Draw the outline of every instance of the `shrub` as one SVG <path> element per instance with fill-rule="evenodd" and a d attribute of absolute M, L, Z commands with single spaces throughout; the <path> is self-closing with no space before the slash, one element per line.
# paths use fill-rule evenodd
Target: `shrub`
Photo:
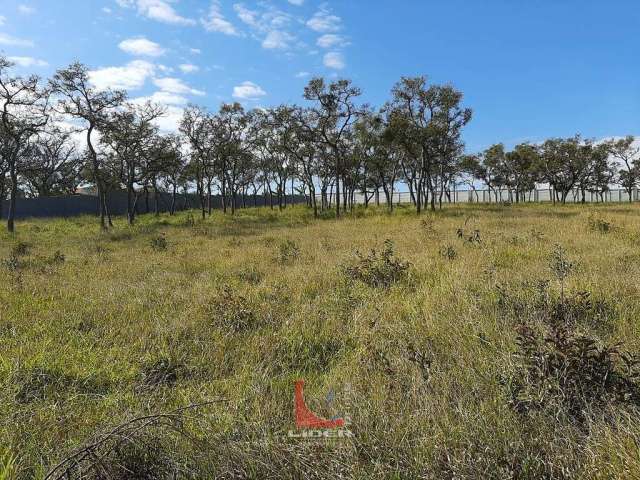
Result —
<path fill-rule="evenodd" d="M 138 389 L 151 389 L 163 386 L 171 387 L 176 384 L 184 367 L 170 358 L 162 357 L 154 361 L 143 365 L 140 374 L 138 385 Z"/>
<path fill-rule="evenodd" d="M 457 257 L 457 253 L 454 247 L 450 245 L 445 245 L 440 248 L 439 252 L 441 256 L 448 260 L 453 260 Z"/>
<path fill-rule="evenodd" d="M 420 223 L 422 229 L 425 233 L 427 236 L 431 236 L 435 234 L 436 232 L 434 219 L 430 217 L 426 217 L 428 218 L 423 218 Z"/>
<path fill-rule="evenodd" d="M 535 327 L 525 323 L 518 328 L 516 360 L 517 368 L 510 384 L 510 398 L 512 406 L 522 414 L 537 410 L 545 411 L 555 418 L 562 417 L 582 423 L 587 420 L 590 412 L 600 411 L 613 404 L 625 404 L 640 405 L 640 363 L 637 358 L 621 350 L 619 345 L 600 345 L 596 339 L 576 333 L 572 327 L 540 323 Z"/>
<path fill-rule="evenodd" d="M 287 239 L 279 244 L 278 249 L 278 261 L 281 263 L 288 263 L 293 261 L 298 258 L 300 253 L 300 249 L 298 245 L 293 240 Z"/>
<path fill-rule="evenodd" d="M 254 329 L 258 324 L 258 320 L 251 307 L 248 301 L 242 296 L 233 291 L 230 286 L 224 286 L 219 295 L 214 301 L 210 309 L 213 316 L 214 324 L 219 327 L 235 333 L 238 333 Z"/>
<path fill-rule="evenodd" d="M 165 236 L 164 235 L 160 235 L 153 238 L 152 238 L 151 242 L 151 246 L 153 250 L 157 252 L 166 251 L 168 247 L 168 243 Z"/>
<path fill-rule="evenodd" d="M 62 251 L 58 250 L 54 253 L 54 254 L 51 260 L 51 263 L 59 265 L 65 263 L 66 259 L 65 255 L 60 252 Z"/>
<path fill-rule="evenodd" d="M 550 256 L 550 268 L 552 272 L 561 285 L 561 299 L 564 300 L 564 295 L 565 281 L 575 268 L 575 264 L 568 259 L 566 252 L 562 246 L 556 243 Z"/>
<path fill-rule="evenodd" d="M 21 257 L 26 256 L 30 253 L 31 245 L 25 242 L 19 242 L 13 246 L 11 254 L 12 257 Z"/>
<path fill-rule="evenodd" d="M 243 281 L 250 284 L 255 285 L 261 283 L 264 277 L 264 274 L 254 266 L 253 265 L 242 268 L 237 274 L 238 278 Z"/>
<path fill-rule="evenodd" d="M 372 249 L 369 255 L 365 256 L 359 252 L 355 251 L 356 259 L 348 264 L 341 267 L 344 273 L 349 279 L 358 280 L 369 286 L 379 288 L 388 288 L 393 284 L 408 278 L 409 272 L 411 265 L 408 261 L 404 261 L 396 257 L 394 253 L 394 245 L 392 241 L 388 239 L 384 243 L 384 248 L 379 252 L 374 249 Z"/>
<path fill-rule="evenodd" d="M 614 228 L 613 223 L 602 218 L 591 215 L 589 218 L 588 223 L 591 230 L 604 234 L 610 233 Z"/>
<path fill-rule="evenodd" d="M 23 264 L 20 259 L 16 256 L 15 255 L 11 255 L 10 257 L 2 261 L 2 264 L 4 268 L 11 272 L 17 272 L 22 268 Z"/>
<path fill-rule="evenodd" d="M 574 294 L 565 295 L 563 299 L 551 291 L 549 282 L 545 280 L 534 282 L 525 282 L 522 287 L 514 290 L 508 290 L 503 286 L 497 285 L 498 297 L 498 304 L 500 309 L 518 322 L 527 321 L 541 321 L 550 325 L 560 325 L 569 326 L 574 328 L 593 329 L 606 335 L 610 332 L 617 313 L 615 305 L 600 296 L 593 295 L 587 291 L 580 291 Z"/>

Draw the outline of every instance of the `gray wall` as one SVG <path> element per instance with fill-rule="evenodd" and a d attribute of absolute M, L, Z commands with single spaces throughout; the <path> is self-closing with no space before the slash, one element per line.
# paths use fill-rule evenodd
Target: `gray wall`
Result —
<path fill-rule="evenodd" d="M 98 215 L 98 198 L 94 196 L 80 195 L 47 197 L 28 199 L 21 198 L 17 200 L 16 209 L 16 218 L 20 219 L 34 217 L 69 217 L 81 215 Z M 108 206 L 112 215 L 122 215 L 127 213 L 127 192 L 111 192 L 108 197 Z M 201 207 L 197 195 L 178 195 L 175 209 L 180 210 Z M 137 212 L 141 214 L 155 211 L 154 195 L 150 194 L 148 198 L 148 209 L 145 195 L 140 195 L 136 207 Z M 258 194 L 257 198 L 249 195 L 244 198 L 247 207 L 270 205 L 267 197 Z M 159 210 L 166 213 L 170 208 L 171 202 L 171 194 L 160 193 Z M 287 196 L 287 203 L 305 203 L 306 199 L 302 196 Z M 0 218 L 6 218 L 9 205 L 9 201 L 3 201 Z M 212 201 L 213 208 L 220 209 L 222 204 L 220 196 L 213 196 Z M 242 196 L 237 199 L 237 207 L 242 208 Z M 277 204 L 275 196 L 273 200 Z"/>

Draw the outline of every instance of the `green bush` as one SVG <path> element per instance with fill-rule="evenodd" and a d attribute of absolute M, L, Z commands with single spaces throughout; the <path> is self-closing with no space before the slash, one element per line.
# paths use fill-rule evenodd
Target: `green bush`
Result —
<path fill-rule="evenodd" d="M 408 278 L 411 265 L 410 262 L 399 259 L 395 256 L 393 242 L 387 238 L 384 243 L 384 248 L 379 252 L 374 249 L 366 256 L 357 251 L 355 253 L 356 259 L 347 264 L 342 266 L 343 273 L 350 279 L 360 281 L 371 287 L 378 288 L 389 288 L 394 284 Z"/>

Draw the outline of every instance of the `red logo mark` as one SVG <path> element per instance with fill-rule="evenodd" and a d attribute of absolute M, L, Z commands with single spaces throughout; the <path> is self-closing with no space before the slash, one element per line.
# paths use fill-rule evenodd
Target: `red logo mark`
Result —
<path fill-rule="evenodd" d="M 307 406 L 304 399 L 304 380 L 297 380 L 295 383 L 295 409 L 296 427 L 299 429 L 336 429 L 344 427 L 345 423 L 344 419 L 340 418 L 331 420 L 325 419 L 314 414 Z"/>

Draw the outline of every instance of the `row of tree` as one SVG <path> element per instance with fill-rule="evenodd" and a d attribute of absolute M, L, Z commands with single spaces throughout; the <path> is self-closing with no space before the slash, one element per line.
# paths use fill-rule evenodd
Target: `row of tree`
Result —
<path fill-rule="evenodd" d="M 203 218 L 212 212 L 212 195 L 221 195 L 223 211 L 234 213 L 246 195 L 266 195 L 281 208 L 286 206 L 286 191 L 305 195 L 316 216 L 320 210 L 334 209 L 337 216 L 354 206 L 356 195 L 363 195 L 365 203 L 385 201 L 392 210 L 394 194 L 399 184 L 405 184 L 418 213 L 428 206 L 434 209 L 462 183 L 474 191 L 481 182 L 498 198 L 504 190 L 518 203 L 539 183 L 548 183 L 554 191 L 553 200 L 564 202 L 571 191 L 596 192 L 601 195 L 616 181 L 631 193 L 640 180 L 640 161 L 632 137 L 598 144 L 578 137 L 548 140 L 543 145 L 521 144 L 508 153 L 500 143 L 477 155 L 465 155 L 461 132 L 471 119 L 472 111 L 462 105 L 463 94 L 450 85 L 429 85 L 424 77 L 403 78 L 393 87 L 390 100 L 378 110 L 360 102 L 361 91 L 348 80 L 312 79 L 304 90 L 305 106 L 283 105 L 268 109 L 245 110 L 240 104 L 223 104 L 216 113 L 192 104 L 186 108 L 177 133 L 161 134 L 156 123 L 166 110 L 150 102 L 129 101 L 125 91 L 97 90 L 91 83 L 87 66 L 77 63 L 59 71 L 46 84 L 37 77 L 11 76 L 12 63 L 0 55 L 0 199 L 9 198 L 8 229 L 14 231 L 16 199 L 21 195 L 40 196 L 74 193 L 80 184 L 92 185 L 98 194 L 101 228 L 111 225 L 107 197 L 114 190 L 127 190 L 129 223 L 134 223 L 139 196 L 164 191 L 172 195 L 171 213 L 175 211 L 177 195 L 197 192 Z M 76 140 L 79 133 L 84 137 L 81 144 Z"/>
<path fill-rule="evenodd" d="M 619 184 L 627 193 L 630 201 L 633 201 L 633 191 L 640 183 L 640 150 L 635 144 L 635 140 L 633 136 L 596 143 L 592 140 L 582 138 L 578 135 L 566 139 L 558 138 L 550 139 L 539 145 L 528 143 L 519 144 L 511 151 L 506 151 L 503 144 L 495 144 L 479 154 L 463 156 L 459 165 L 461 174 L 468 174 L 467 182 L 478 198 L 474 180 L 480 181 L 498 201 L 506 190 L 509 199 L 516 202 L 524 201 L 539 184 L 548 184 L 551 189 L 553 202 L 566 203 L 570 194 L 577 194 L 580 201 L 584 204 L 588 192 L 594 194 L 602 202 L 613 184 Z"/>

